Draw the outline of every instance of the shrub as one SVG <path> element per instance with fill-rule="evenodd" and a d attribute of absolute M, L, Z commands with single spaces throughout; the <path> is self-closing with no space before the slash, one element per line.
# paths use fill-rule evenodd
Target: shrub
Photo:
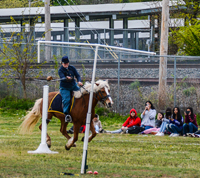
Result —
<path fill-rule="evenodd" d="M 14 97 L 8 96 L 6 97 L 1 100 L 0 101 L 0 108 L 7 110 L 7 109 L 22 110 L 27 110 L 33 106 L 34 105 L 34 101 L 27 99 L 19 99 Z"/>
<path fill-rule="evenodd" d="M 131 83 L 130 85 L 130 89 L 134 89 L 132 90 L 139 88 L 140 87 L 140 83 L 136 78 L 136 81 Z"/>
<path fill-rule="evenodd" d="M 196 114 L 196 118 L 198 126 L 200 126 L 200 114 Z"/>
<path fill-rule="evenodd" d="M 99 115 L 100 116 L 106 115 L 107 116 L 110 111 L 108 109 L 101 107 L 96 107 L 95 109 L 95 113 Z"/>

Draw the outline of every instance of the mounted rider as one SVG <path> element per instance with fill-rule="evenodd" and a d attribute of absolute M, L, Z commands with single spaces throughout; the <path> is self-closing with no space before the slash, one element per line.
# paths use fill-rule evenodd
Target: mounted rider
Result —
<path fill-rule="evenodd" d="M 72 122 L 72 118 L 70 114 L 69 115 L 69 111 L 71 96 L 71 91 L 77 91 L 81 89 L 77 85 L 82 86 L 81 78 L 75 67 L 71 65 L 69 65 L 69 60 L 68 56 L 63 56 L 61 62 L 62 66 L 59 68 L 58 73 L 60 77 L 60 93 L 62 97 L 63 108 L 63 112 L 65 115 L 65 122 Z M 76 82 L 75 78 L 77 79 L 77 83 Z M 78 83 L 78 85 L 77 84 Z"/>

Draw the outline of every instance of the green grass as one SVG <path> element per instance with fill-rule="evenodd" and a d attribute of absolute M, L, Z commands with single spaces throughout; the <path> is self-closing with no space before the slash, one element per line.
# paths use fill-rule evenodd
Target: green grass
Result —
<path fill-rule="evenodd" d="M 146 136 L 140 135 L 132 135 L 126 134 L 122 135 L 118 134 L 99 134 L 88 144 L 88 157 L 87 162 L 89 169 L 93 171 L 97 170 L 100 174 L 96 175 L 80 175 L 80 177 L 101 177 L 105 178 L 114 177 L 179 177 L 192 177 L 190 178 L 200 177 L 200 153 L 200 139 L 196 138 L 179 137 L 173 138 L 166 136 L 162 137 L 158 137 L 151 135 Z M 79 141 L 77 141 L 77 147 L 73 148 L 69 151 L 66 151 L 64 147 L 67 141 L 60 132 L 60 124 L 58 119 L 54 118 L 48 127 L 48 132 L 52 140 L 52 145 L 51 150 L 60 152 L 57 154 L 30 154 L 26 151 L 37 149 L 41 141 L 41 135 L 38 127 L 40 123 L 35 127 L 33 134 L 27 135 L 22 135 L 18 134 L 17 130 L 22 121 L 22 116 L 26 113 L 22 110 L 18 110 L 13 114 L 12 112 L 0 110 L 0 177 L 47 177 L 66 177 L 57 174 L 61 172 L 68 172 L 78 174 L 80 174 L 83 149 L 83 142 L 80 141 L 83 135 L 84 134 L 79 134 Z M 113 125 L 108 124 L 106 118 L 102 122 L 104 129 L 111 130 L 118 129 L 122 124 L 118 122 Z"/>

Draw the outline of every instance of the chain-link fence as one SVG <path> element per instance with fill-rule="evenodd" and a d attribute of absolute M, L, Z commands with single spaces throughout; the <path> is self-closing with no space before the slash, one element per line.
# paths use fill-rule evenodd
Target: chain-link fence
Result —
<path fill-rule="evenodd" d="M 55 41 L 84 42 L 82 43 L 95 43 L 123 47 L 127 48 L 145 50 L 147 51 L 150 45 L 155 45 L 150 43 L 149 44 L 150 36 L 150 30 L 144 24 L 144 27 L 135 29 L 123 29 L 101 28 L 67 27 L 63 27 L 63 23 L 55 23 L 57 24 L 52 23 L 51 32 L 52 40 Z M 45 28 L 44 24 L 37 24 L 34 26 L 30 26 L 27 24 L 24 26 L 13 24 L 11 25 L 2 25 L 0 28 L 0 47 L 2 47 L 4 41 L 11 42 L 17 39 L 21 40 L 21 43 L 26 42 L 30 42 L 34 43 L 40 40 L 45 40 Z M 22 36 L 24 37 L 22 41 Z"/>

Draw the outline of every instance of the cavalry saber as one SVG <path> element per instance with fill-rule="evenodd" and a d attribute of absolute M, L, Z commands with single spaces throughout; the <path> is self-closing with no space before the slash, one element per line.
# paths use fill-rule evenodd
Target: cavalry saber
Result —
<path fill-rule="evenodd" d="M 56 79 L 52 80 L 46 80 L 49 81 L 56 81 L 67 80 L 65 79 Z"/>
<path fill-rule="evenodd" d="M 57 81 L 66 80 L 66 78 L 58 79 L 53 79 L 53 77 L 52 76 L 48 76 L 46 80 L 49 81 Z"/>

